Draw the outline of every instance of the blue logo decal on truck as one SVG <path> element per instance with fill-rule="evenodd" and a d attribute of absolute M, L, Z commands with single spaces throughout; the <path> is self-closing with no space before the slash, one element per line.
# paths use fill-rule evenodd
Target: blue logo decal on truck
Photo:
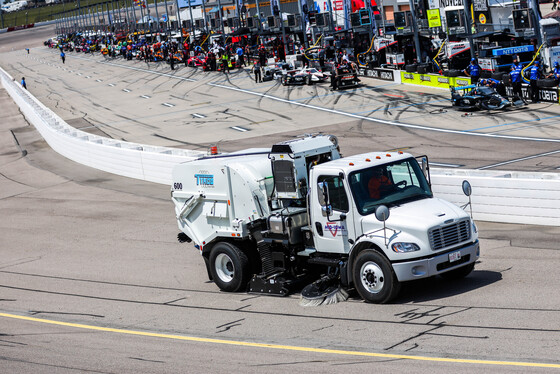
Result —
<path fill-rule="evenodd" d="M 214 184 L 214 177 L 213 175 L 205 174 L 196 174 L 194 175 L 197 181 L 197 185 L 208 186 L 213 186 Z"/>

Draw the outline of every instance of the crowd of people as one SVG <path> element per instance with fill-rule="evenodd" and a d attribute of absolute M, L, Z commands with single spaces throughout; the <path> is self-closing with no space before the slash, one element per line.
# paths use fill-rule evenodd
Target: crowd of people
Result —
<path fill-rule="evenodd" d="M 49 41 L 44 44 L 52 48 L 60 49 L 62 60 L 66 51 L 73 51 L 87 53 L 99 52 L 108 58 L 123 58 L 127 60 L 140 60 L 148 62 L 168 62 L 172 70 L 178 64 L 185 64 L 185 66 L 193 66 L 202 67 L 204 71 L 221 71 L 225 73 L 235 68 L 247 67 L 250 62 L 258 61 L 262 67 L 266 66 L 269 57 L 273 57 L 280 48 L 275 47 L 282 42 L 276 41 L 272 47 L 265 48 L 263 44 L 256 46 L 239 43 L 221 43 L 215 39 L 211 42 L 206 40 L 201 44 L 191 43 L 187 40 L 182 42 L 176 39 L 167 38 L 151 41 L 142 35 L 138 35 L 122 40 L 117 40 L 112 36 L 95 36 L 69 35 L 69 36 Z"/>

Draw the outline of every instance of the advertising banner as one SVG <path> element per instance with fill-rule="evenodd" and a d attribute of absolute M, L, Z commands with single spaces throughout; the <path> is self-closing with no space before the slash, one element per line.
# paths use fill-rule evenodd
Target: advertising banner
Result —
<path fill-rule="evenodd" d="M 559 103 L 558 88 L 539 88 L 539 97 L 540 95 L 539 101 L 544 102 Z M 529 91 L 528 89 L 528 85 L 522 85 L 522 91 L 523 97 L 526 101 L 530 101 Z M 506 92 L 508 96 L 512 96 L 512 87 L 506 85 Z"/>
<path fill-rule="evenodd" d="M 409 84 L 424 86 L 442 89 L 448 89 L 451 87 L 463 86 L 471 84 L 469 77 L 449 77 L 438 75 L 425 74 L 411 73 L 400 71 L 402 83 Z"/>
<path fill-rule="evenodd" d="M 374 68 L 376 69 L 359 68 L 358 70 L 358 74 L 362 76 L 370 77 L 382 80 L 389 81 L 393 81 L 395 80 L 395 76 L 393 75 L 397 72 L 395 70 L 387 69 L 380 69 Z"/>
<path fill-rule="evenodd" d="M 198 6 L 202 5 L 202 0 L 177 0 L 178 6 L 180 8 L 185 8 L 191 6 Z"/>
<path fill-rule="evenodd" d="M 428 11 L 427 9 L 428 23 L 430 28 L 435 27 L 441 27 L 442 25 L 441 21 L 440 10 L 438 9 L 429 9 Z"/>
<path fill-rule="evenodd" d="M 470 45 L 468 41 L 463 41 L 465 42 L 451 42 L 446 44 L 445 49 L 446 47 L 447 57 L 451 58 L 456 55 L 466 51 L 470 49 Z"/>

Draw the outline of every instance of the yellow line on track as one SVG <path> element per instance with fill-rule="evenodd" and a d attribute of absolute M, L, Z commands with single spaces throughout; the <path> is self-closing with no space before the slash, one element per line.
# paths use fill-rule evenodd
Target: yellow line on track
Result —
<path fill-rule="evenodd" d="M 128 330 L 64 322 L 24 316 L 4 313 L 0 313 L 0 317 L 16 319 L 48 324 L 91 330 L 141 336 L 178 340 L 216 344 L 222 344 L 249 347 L 308 352 L 339 355 L 384 358 L 436 362 L 457 363 L 487 365 L 530 367 L 553 368 L 560 368 L 560 364 L 535 363 L 527 362 L 502 361 L 462 359 L 392 354 L 365 352 L 293 346 L 238 341 L 218 339 L 193 337 Z"/>

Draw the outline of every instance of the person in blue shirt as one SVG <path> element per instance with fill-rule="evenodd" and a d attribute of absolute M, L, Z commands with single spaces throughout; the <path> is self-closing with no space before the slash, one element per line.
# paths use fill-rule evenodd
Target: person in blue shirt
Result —
<path fill-rule="evenodd" d="M 22 77 L 21 84 L 21 85 L 24 89 L 28 89 L 27 88 L 26 82 L 24 77 Z"/>
<path fill-rule="evenodd" d="M 476 59 L 472 58 L 470 63 L 464 71 L 465 74 L 471 77 L 471 84 L 475 84 L 477 83 L 480 76 L 481 70 L 480 66 L 476 63 Z"/>
<path fill-rule="evenodd" d="M 554 67 L 552 71 L 547 77 L 550 78 L 555 79 L 558 81 L 560 81 L 560 66 L 559 62 L 554 62 Z"/>
<path fill-rule="evenodd" d="M 516 97 L 524 101 L 522 91 L 522 66 L 516 58 L 511 67 L 510 75 L 512 86 L 512 95 L 514 99 Z"/>
<path fill-rule="evenodd" d="M 63 63 L 64 65 L 65 61 L 65 53 L 62 51 L 61 50 L 60 56 Z"/>
<path fill-rule="evenodd" d="M 535 61 L 533 66 L 530 70 L 530 97 L 532 102 L 535 103 L 539 101 L 539 91 L 537 83 L 538 80 L 542 78 L 541 69 L 540 71 L 539 60 Z"/>
<path fill-rule="evenodd" d="M 244 51 L 242 47 L 240 46 L 238 46 L 236 50 L 236 53 L 238 57 L 238 64 L 241 69 L 242 66 L 246 66 L 244 59 Z"/>

